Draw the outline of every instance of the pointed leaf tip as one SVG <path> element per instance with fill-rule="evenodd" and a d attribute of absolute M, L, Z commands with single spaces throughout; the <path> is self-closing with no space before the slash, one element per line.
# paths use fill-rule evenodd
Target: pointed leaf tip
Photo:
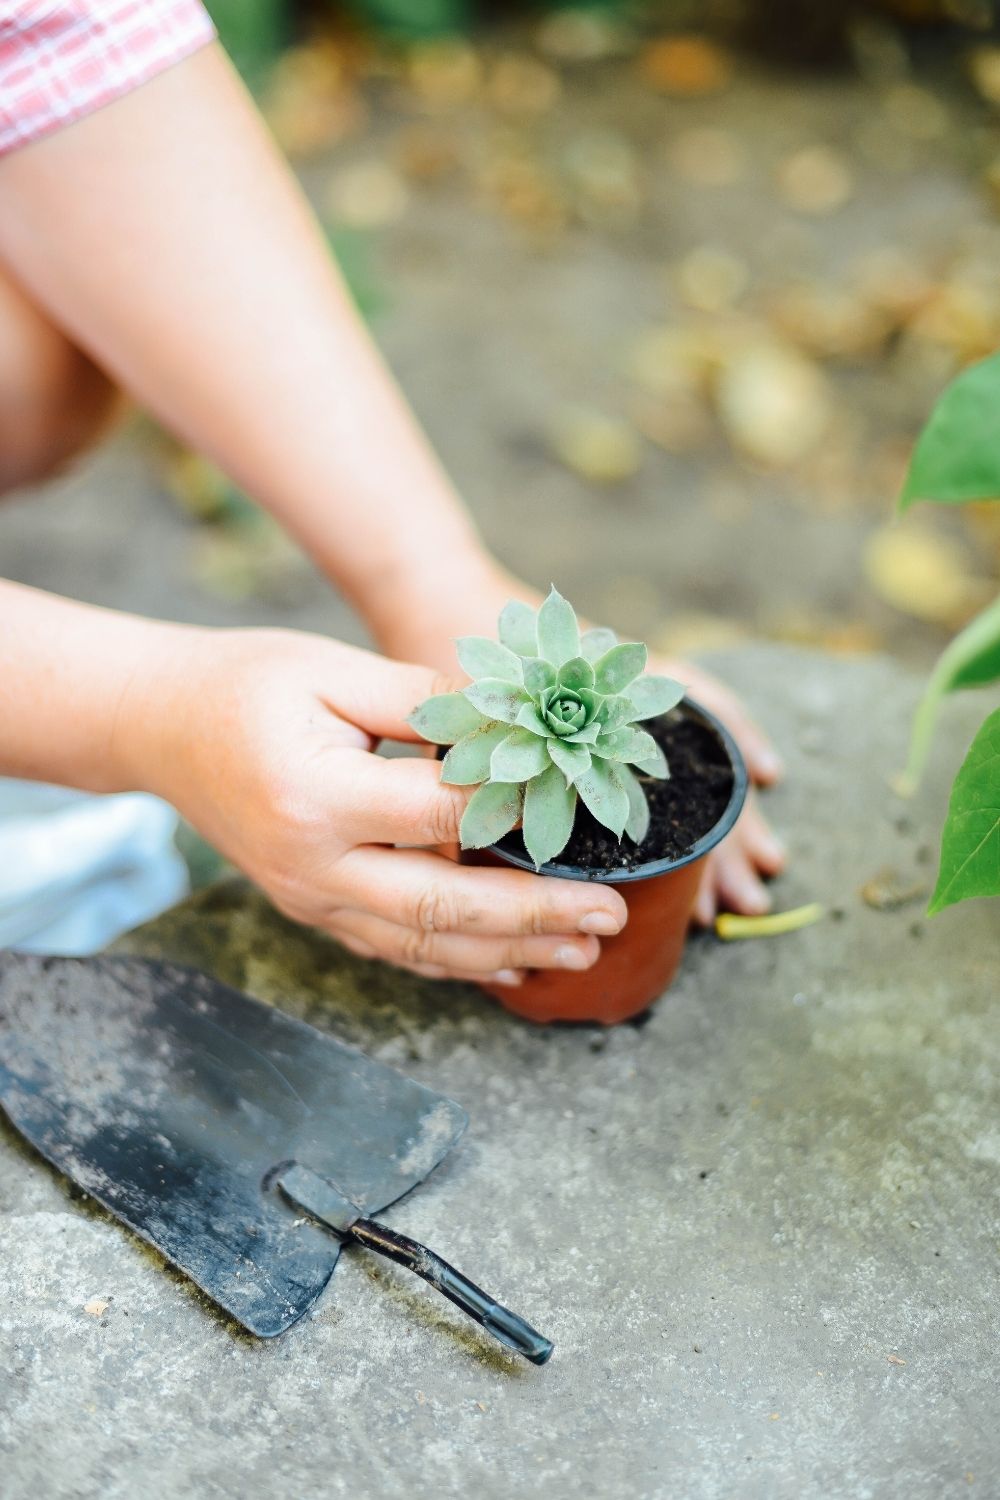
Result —
<path fill-rule="evenodd" d="M 616 695 L 622 693 L 645 669 L 647 658 L 647 647 L 639 643 L 623 643 L 608 650 L 594 665 L 596 690 L 606 695 Z"/>
<path fill-rule="evenodd" d="M 461 848 L 483 848 L 495 843 L 513 828 L 520 818 L 523 804 L 521 787 L 513 784 L 486 783 L 474 793 L 465 810 L 460 827 Z"/>
<path fill-rule="evenodd" d="M 432 743 L 445 745 L 452 744 L 481 727 L 485 720 L 483 715 L 460 691 L 436 696 L 424 701 L 408 716 L 407 723 L 423 738 Z"/>
<path fill-rule="evenodd" d="M 569 602 L 559 594 L 554 585 L 538 611 L 537 628 L 539 654 L 557 668 L 580 653 L 580 632 L 575 612 Z"/>
<path fill-rule="evenodd" d="M 499 640 L 507 649 L 522 657 L 534 657 L 538 650 L 536 621 L 537 611 L 519 600 L 511 600 L 504 607 L 499 618 L 498 627 Z"/>
<path fill-rule="evenodd" d="M 491 678 L 522 685 L 523 671 L 520 657 L 505 646 L 486 637 L 468 636 L 459 639 L 456 643 L 459 662 L 468 676 L 474 680 Z"/>

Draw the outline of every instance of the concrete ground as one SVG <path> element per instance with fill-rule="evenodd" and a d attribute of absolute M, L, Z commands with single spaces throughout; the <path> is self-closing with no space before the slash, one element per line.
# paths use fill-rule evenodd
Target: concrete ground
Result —
<path fill-rule="evenodd" d="M 926 788 L 914 804 L 896 801 L 885 783 L 900 762 L 918 682 L 882 658 L 845 662 L 771 646 L 732 653 L 720 665 L 774 729 L 791 765 L 787 784 L 767 800 L 794 853 L 777 904 L 824 901 L 825 921 L 784 939 L 724 945 L 707 936 L 692 940 L 679 982 L 642 1027 L 537 1029 L 514 1020 L 473 990 L 440 987 L 356 959 L 279 919 L 244 886 L 217 887 L 125 941 L 121 949 L 192 961 L 453 1095 L 471 1112 L 471 1129 L 448 1163 L 385 1218 L 437 1248 L 556 1340 L 556 1356 L 541 1370 L 518 1363 L 407 1274 L 348 1252 L 312 1315 L 274 1343 L 249 1340 L 113 1221 L 85 1204 L 4 1130 L 0 1140 L 0 1481 L 4 1500 L 359 1497 L 634 1497 L 638 1500 L 928 1500 L 1000 1493 L 1000 1438 L 996 1433 L 999 1114 L 995 904 L 974 903 L 927 922 L 922 915 L 948 784 L 982 709 L 973 698 L 949 706 Z M 904 893 L 894 910 L 868 905 L 859 889 L 876 876 Z"/>

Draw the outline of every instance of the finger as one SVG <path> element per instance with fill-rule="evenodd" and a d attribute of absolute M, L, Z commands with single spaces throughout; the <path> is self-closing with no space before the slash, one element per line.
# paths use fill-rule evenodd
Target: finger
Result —
<path fill-rule="evenodd" d="M 771 785 L 780 779 L 784 771 L 783 763 L 766 735 L 754 721 L 735 694 L 712 677 L 684 664 L 656 663 L 658 669 L 666 669 L 689 688 L 693 697 L 720 718 L 732 734 L 745 758 L 750 776 L 758 785 Z"/>
<path fill-rule="evenodd" d="M 438 846 L 458 842 L 461 819 L 473 789 L 446 785 L 440 781 L 440 765 L 422 757 L 388 759 L 355 748 L 338 751 L 338 765 L 346 780 L 336 808 L 338 832 L 347 844 L 393 844 Z"/>
<path fill-rule="evenodd" d="M 692 921 L 698 926 L 709 927 L 713 924 L 717 911 L 716 888 L 716 856 L 712 853 L 706 861 L 692 913 Z"/>
<path fill-rule="evenodd" d="M 741 849 L 724 848 L 718 852 L 714 875 L 715 898 L 719 909 L 747 915 L 763 915 L 771 909 L 771 897 L 766 887 L 751 863 Z"/>
<path fill-rule="evenodd" d="M 558 969 L 581 972 L 596 963 L 601 946 L 595 937 L 535 936 L 510 938 L 478 937 L 406 927 L 367 912 L 340 911 L 330 929 L 335 936 L 346 935 L 368 944 L 380 958 L 410 966 L 436 966 L 451 973 L 486 975 L 507 969 L 535 968 Z"/>
<path fill-rule="evenodd" d="M 503 969 L 491 974 L 476 973 L 461 971 L 450 971 L 442 966 L 433 964 L 421 964 L 405 965 L 397 964 L 396 967 L 402 967 L 424 978 L 471 983 L 491 983 L 515 988 L 524 982 L 525 973 L 519 970 Z M 358 956 L 370 960 L 377 960 L 379 956 L 370 944 L 345 933 L 339 936 L 340 944 Z"/>
<path fill-rule="evenodd" d="M 350 648 L 350 660 L 341 660 L 342 648 L 331 656 L 327 702 L 332 711 L 354 723 L 375 738 L 389 738 L 401 741 L 424 742 L 406 721 L 414 709 L 427 698 L 455 691 L 469 683 L 457 673 L 453 678 L 417 664 L 397 662 L 360 648 Z"/>
<path fill-rule="evenodd" d="M 774 877 L 781 873 L 785 866 L 787 857 L 783 843 L 774 833 L 760 812 L 755 803 L 751 801 L 742 815 L 732 835 L 741 845 L 751 863 L 765 877 Z"/>
<path fill-rule="evenodd" d="M 621 893 L 599 883 L 542 878 L 523 870 L 464 866 L 433 852 L 410 849 L 388 849 L 369 846 L 351 850 L 337 862 L 335 881 L 345 907 L 364 910 L 414 929 L 502 937 L 586 933 L 610 937 L 624 927 L 629 912 Z"/>

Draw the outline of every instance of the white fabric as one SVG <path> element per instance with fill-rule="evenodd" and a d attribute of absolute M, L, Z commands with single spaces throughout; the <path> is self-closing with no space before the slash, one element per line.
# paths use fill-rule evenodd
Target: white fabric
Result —
<path fill-rule="evenodd" d="M 59 787 L 0 779 L 0 946 L 45 953 L 82 954 L 96 951 L 124 932 L 179 902 L 188 891 L 188 870 L 173 842 L 178 820 L 174 810 L 158 799 L 141 793 L 96 797 Z"/>

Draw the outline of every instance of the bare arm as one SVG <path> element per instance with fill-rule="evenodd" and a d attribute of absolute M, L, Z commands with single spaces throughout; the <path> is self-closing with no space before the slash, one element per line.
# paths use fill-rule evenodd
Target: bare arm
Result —
<path fill-rule="evenodd" d="M 493 593 L 502 589 L 471 523 L 356 313 L 306 202 L 221 49 L 213 44 L 106 108 L 0 161 L 0 253 L 42 306 L 134 396 L 277 515 L 364 614 L 378 639 L 392 647 L 399 613 L 434 609 L 443 592 L 467 593 L 470 613 L 488 580 Z"/>

